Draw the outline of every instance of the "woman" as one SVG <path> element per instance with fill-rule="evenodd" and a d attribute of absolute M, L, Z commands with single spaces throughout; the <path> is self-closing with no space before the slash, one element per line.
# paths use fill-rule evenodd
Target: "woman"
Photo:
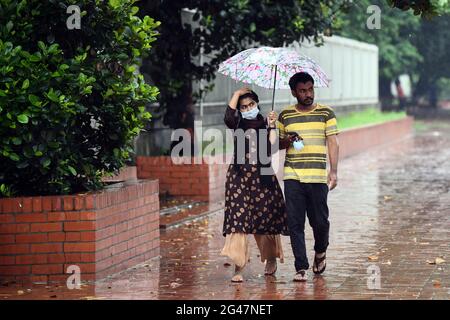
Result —
<path fill-rule="evenodd" d="M 228 168 L 226 180 L 225 214 L 223 229 L 223 233 L 226 238 L 224 247 L 221 254 L 230 257 L 235 265 L 235 273 L 231 280 L 233 282 L 243 282 L 242 271 L 249 259 L 248 234 L 253 234 L 260 252 L 262 262 L 266 261 L 265 274 L 270 275 L 275 274 L 277 267 L 277 257 L 282 263 L 284 259 L 281 243 L 280 234 L 288 235 L 285 205 L 282 192 L 277 179 L 271 168 L 270 162 L 264 164 L 259 155 L 259 139 L 267 139 L 268 152 L 270 149 L 270 143 L 275 143 L 277 136 L 275 131 L 276 113 L 272 111 L 266 121 L 259 112 L 258 95 L 246 87 L 234 93 L 226 109 L 224 121 L 229 129 L 243 129 L 246 138 L 236 132 L 234 142 L 234 161 Z M 238 152 L 242 141 L 237 141 L 240 137 L 245 140 L 245 153 Z M 261 130 L 269 131 L 268 134 L 257 133 Z M 251 129 L 255 129 L 257 134 L 252 134 Z"/>

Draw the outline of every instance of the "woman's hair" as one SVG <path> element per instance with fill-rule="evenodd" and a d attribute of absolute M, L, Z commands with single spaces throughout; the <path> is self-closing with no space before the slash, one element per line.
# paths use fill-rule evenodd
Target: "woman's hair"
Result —
<path fill-rule="evenodd" d="M 257 94 L 253 91 L 251 91 L 249 92 L 244 94 L 239 97 L 237 105 L 238 111 L 240 108 L 240 104 L 241 100 L 245 99 L 246 98 L 250 98 L 256 102 L 259 103 L 259 99 Z M 258 107 L 259 109 L 259 104 Z"/>

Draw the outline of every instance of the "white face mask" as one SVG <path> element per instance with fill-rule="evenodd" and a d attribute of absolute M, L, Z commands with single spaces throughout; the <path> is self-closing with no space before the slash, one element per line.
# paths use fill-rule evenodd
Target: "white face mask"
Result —
<path fill-rule="evenodd" d="M 258 105 L 256 105 L 252 110 L 245 112 L 241 112 L 243 118 L 248 120 L 252 120 L 256 119 L 256 118 L 259 113 Z"/>
<path fill-rule="evenodd" d="M 301 150 L 304 148 L 304 145 L 302 140 L 298 140 L 293 142 L 293 146 L 295 149 L 300 151 Z"/>

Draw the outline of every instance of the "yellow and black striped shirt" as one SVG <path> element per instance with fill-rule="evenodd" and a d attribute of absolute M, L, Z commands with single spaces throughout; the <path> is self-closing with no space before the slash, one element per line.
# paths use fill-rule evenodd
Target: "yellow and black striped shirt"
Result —
<path fill-rule="evenodd" d="M 327 172 L 326 168 L 327 162 L 327 156 L 326 137 L 333 135 L 338 134 L 337 121 L 334 112 L 330 107 L 317 103 L 315 108 L 307 112 L 299 112 L 294 104 L 283 110 L 278 117 L 277 126 L 279 130 L 280 139 L 284 139 L 287 133 L 295 132 L 300 135 L 303 139 L 304 148 L 298 152 L 292 145 L 286 150 L 286 156 L 284 168 L 284 180 L 294 179 L 306 183 L 327 183 Z"/>

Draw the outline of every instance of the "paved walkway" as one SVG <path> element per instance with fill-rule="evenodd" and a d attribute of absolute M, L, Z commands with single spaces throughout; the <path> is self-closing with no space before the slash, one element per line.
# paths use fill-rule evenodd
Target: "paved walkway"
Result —
<path fill-rule="evenodd" d="M 323 276 L 315 277 L 310 274 L 307 283 L 294 283 L 292 279 L 294 270 L 289 238 L 283 237 L 286 262 L 279 265 L 276 277 L 263 277 L 264 266 L 259 260 L 255 242 L 251 241 L 252 259 L 244 274 L 246 281 L 241 284 L 231 284 L 229 280 L 233 271 L 226 257 L 218 256 L 224 240 L 221 234 L 223 210 L 199 220 L 161 233 L 161 259 L 155 259 L 98 284 L 83 286 L 81 290 L 68 290 L 63 286 L 23 288 L 9 287 L 0 288 L 0 299 L 80 299 L 314 299 L 450 299 L 450 275 L 448 267 L 450 255 L 450 126 L 441 125 L 434 128 L 422 129 L 415 136 L 342 161 L 339 168 L 339 187 L 329 195 L 331 230 L 327 269 Z M 308 224 L 306 236 L 310 260 L 313 255 L 313 241 L 311 229 Z"/>

